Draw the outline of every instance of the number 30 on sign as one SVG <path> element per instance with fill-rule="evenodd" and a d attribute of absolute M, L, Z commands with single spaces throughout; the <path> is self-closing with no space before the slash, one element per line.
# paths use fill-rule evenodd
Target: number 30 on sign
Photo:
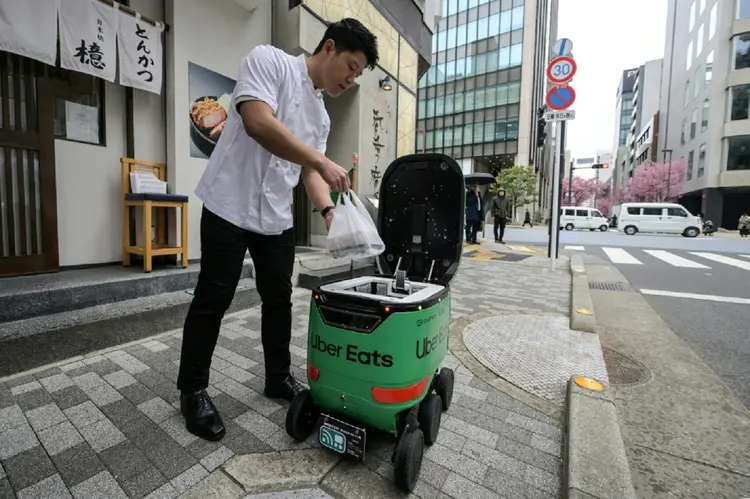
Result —
<path fill-rule="evenodd" d="M 546 73 L 549 81 L 556 84 L 560 84 L 565 83 L 571 80 L 577 71 L 577 65 L 572 57 L 565 56 L 559 57 L 552 60 L 548 65 Z"/>

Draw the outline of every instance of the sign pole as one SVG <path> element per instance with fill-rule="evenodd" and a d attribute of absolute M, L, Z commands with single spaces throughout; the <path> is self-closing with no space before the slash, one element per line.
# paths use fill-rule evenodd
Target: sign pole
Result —
<path fill-rule="evenodd" d="M 552 205 L 550 221 L 550 246 L 548 255 L 551 260 L 551 266 L 552 270 L 556 270 L 556 264 L 559 233 L 559 214 L 560 172 L 560 168 L 556 165 L 557 161 L 553 161 L 553 166 L 552 191 Z M 557 133 L 556 148 L 555 154 L 560 154 L 564 159 L 564 149 L 561 140 L 563 122 L 558 127 Z"/>
<path fill-rule="evenodd" d="M 560 213 L 562 201 L 562 184 L 565 166 L 565 151 L 566 129 L 567 121 L 562 121 L 560 129 L 560 141 L 559 164 L 559 175 L 560 181 L 558 187 L 559 191 L 557 208 L 558 218 Z M 559 258 L 559 236 L 556 240 L 557 245 L 555 249 L 555 259 Z M 572 176 L 572 164 L 571 166 L 571 178 Z M 557 233 L 559 234 L 559 225 Z M 554 269 L 554 263 L 553 265 L 553 271 Z"/>

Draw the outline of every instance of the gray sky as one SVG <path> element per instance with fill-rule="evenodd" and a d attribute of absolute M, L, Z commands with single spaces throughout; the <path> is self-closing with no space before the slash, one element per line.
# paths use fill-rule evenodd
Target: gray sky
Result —
<path fill-rule="evenodd" d="M 571 109 L 576 110 L 576 118 L 567 124 L 567 143 L 573 157 L 592 157 L 597 149 L 612 150 L 615 138 L 615 110 L 617 86 L 623 70 L 636 67 L 646 61 L 663 57 L 665 43 L 667 0 L 560 0 L 558 38 L 569 38 L 573 43 L 573 55 L 577 64 L 577 73 L 570 85 L 576 90 L 576 101 Z"/>

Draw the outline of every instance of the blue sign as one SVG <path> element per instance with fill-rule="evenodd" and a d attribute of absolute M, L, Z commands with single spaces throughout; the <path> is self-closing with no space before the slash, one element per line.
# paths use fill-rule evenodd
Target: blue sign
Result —
<path fill-rule="evenodd" d="M 576 94 L 573 88 L 569 86 L 564 86 L 562 87 L 556 87 L 549 90 L 546 97 L 546 103 L 548 107 L 555 111 L 561 111 L 567 109 L 575 102 Z"/>

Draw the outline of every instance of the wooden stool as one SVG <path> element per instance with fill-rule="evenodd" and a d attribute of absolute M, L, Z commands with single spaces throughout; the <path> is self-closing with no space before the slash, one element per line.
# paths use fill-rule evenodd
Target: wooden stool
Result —
<path fill-rule="evenodd" d="M 149 193 L 137 194 L 131 192 L 130 173 L 137 172 L 149 172 L 154 174 L 159 180 L 166 181 L 166 165 L 162 163 L 147 162 L 130 158 L 122 158 L 122 182 L 123 220 L 122 224 L 123 266 L 130 266 L 130 254 L 142 255 L 144 262 L 144 272 L 152 272 L 152 257 L 163 255 L 181 255 L 181 265 L 184 269 L 188 264 L 188 196 L 176 194 L 153 194 Z M 179 209 L 181 218 L 181 245 L 172 247 L 167 244 L 166 220 L 167 210 L 171 208 Z M 143 207 L 143 233 L 144 241 L 142 246 L 130 245 L 131 213 L 130 207 Z M 156 245 L 152 240 L 152 216 L 153 208 L 158 208 L 156 229 L 157 237 Z"/>

